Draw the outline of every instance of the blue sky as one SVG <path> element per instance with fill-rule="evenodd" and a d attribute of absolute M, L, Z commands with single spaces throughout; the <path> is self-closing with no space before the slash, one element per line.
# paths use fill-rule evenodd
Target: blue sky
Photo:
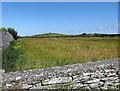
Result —
<path fill-rule="evenodd" d="M 44 33 L 53 32 L 57 33 L 74 34 L 89 33 L 118 33 L 117 22 L 118 24 L 118 9 L 117 2 L 95 2 L 78 2 L 75 3 L 71 2 L 55 2 L 30 2 L 3 2 L 2 5 L 2 26 L 5 27 L 10 27 L 15 28 L 16 31 L 18 31 L 19 35 L 23 36 L 28 35 L 40 34 Z"/>

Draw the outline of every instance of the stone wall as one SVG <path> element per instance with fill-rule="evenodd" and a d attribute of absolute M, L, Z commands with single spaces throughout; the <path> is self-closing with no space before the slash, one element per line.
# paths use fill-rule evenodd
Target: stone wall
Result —
<path fill-rule="evenodd" d="M 2 40 L 0 43 L 0 47 L 4 48 L 3 49 L 9 46 L 10 42 L 14 40 L 13 36 L 8 32 L 7 32 L 0 30 L 0 37 Z"/>
<path fill-rule="evenodd" d="M 120 83 L 120 79 L 119 81 L 120 74 L 120 70 L 118 66 L 120 59 L 120 58 L 113 58 L 115 59 L 103 60 L 102 60 L 94 62 L 90 62 L 78 64 L 68 65 L 59 67 L 55 67 L 42 69 L 35 69 L 20 71 L 15 72 L 5 73 L 2 74 L 3 78 L 3 81 L 1 81 L 3 86 L 3 89 L 15 88 L 18 89 L 27 89 L 31 90 L 36 89 L 118 89 L 119 91 Z"/>

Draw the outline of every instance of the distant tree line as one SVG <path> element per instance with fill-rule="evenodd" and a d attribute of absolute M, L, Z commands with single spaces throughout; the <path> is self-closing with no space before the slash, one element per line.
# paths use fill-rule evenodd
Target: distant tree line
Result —
<path fill-rule="evenodd" d="M 18 37 L 18 32 L 14 30 L 16 29 L 10 27 L 8 28 L 3 27 L 1 28 L 0 29 L 0 30 L 8 32 L 12 35 L 15 40 L 17 40 L 19 36 Z"/>
<path fill-rule="evenodd" d="M 113 37 L 120 36 L 120 34 L 101 34 L 99 33 L 89 34 L 84 33 L 79 36 L 93 37 Z"/>
<path fill-rule="evenodd" d="M 74 37 L 116 37 L 120 36 L 120 34 L 102 34 L 96 33 L 92 34 L 82 33 L 83 34 L 73 35 L 65 35 L 53 36 L 47 35 L 49 36 L 42 36 L 45 34 L 40 35 L 26 36 L 23 37 L 32 38 L 61 38 Z"/>

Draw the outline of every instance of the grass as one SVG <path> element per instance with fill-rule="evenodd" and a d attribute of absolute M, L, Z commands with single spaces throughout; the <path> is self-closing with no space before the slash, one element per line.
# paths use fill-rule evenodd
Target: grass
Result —
<path fill-rule="evenodd" d="M 23 56 L 25 60 L 24 59 L 23 69 L 43 68 L 47 67 L 58 66 L 66 65 L 70 64 L 81 63 L 85 62 L 101 60 L 103 59 L 118 58 L 118 41 L 117 37 L 97 37 L 79 37 L 75 38 L 75 37 L 73 38 L 22 38 L 18 40 L 24 47 L 22 50 L 23 52 Z M 19 66 L 19 64 L 15 64 L 18 66 Z"/>

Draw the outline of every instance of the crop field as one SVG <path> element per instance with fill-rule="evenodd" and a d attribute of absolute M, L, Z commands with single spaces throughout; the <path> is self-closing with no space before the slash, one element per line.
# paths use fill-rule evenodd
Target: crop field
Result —
<path fill-rule="evenodd" d="M 22 50 L 23 52 L 22 56 L 24 59 L 24 64 L 22 65 L 23 69 L 41 68 L 56 66 L 68 65 L 69 64 L 81 63 L 85 62 L 101 60 L 103 59 L 118 58 L 118 39 L 114 37 L 103 37 L 105 38 L 99 37 L 77 37 L 75 38 L 22 38 L 18 40 L 23 46 Z M 18 64 L 16 62 L 16 66 L 17 65 L 19 66 L 19 62 Z"/>

